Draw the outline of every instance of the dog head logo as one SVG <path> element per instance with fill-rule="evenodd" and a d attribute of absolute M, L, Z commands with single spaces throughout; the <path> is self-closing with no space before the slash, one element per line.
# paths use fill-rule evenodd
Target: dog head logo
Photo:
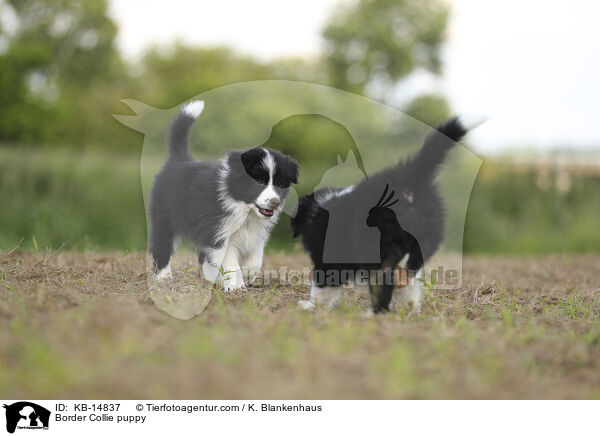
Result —
<path fill-rule="evenodd" d="M 34 403 L 25 401 L 21 401 L 8 405 L 4 405 L 6 417 L 6 429 L 10 434 L 14 433 L 16 429 L 48 429 L 51 412 L 45 408 Z"/>

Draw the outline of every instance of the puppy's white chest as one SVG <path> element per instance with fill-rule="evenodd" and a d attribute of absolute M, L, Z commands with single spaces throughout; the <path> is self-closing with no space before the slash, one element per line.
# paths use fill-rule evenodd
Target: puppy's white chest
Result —
<path fill-rule="evenodd" d="M 238 207 L 240 206 L 231 208 L 230 213 L 223 221 L 221 226 L 218 231 L 217 239 L 231 240 L 231 237 L 241 229 L 244 225 L 249 215 L 250 210 L 246 207 Z"/>
<path fill-rule="evenodd" d="M 249 253 L 254 251 L 263 249 L 269 234 L 269 229 L 262 220 L 251 212 L 241 224 L 236 231 L 232 233 L 228 243 L 233 246 L 242 254 Z"/>

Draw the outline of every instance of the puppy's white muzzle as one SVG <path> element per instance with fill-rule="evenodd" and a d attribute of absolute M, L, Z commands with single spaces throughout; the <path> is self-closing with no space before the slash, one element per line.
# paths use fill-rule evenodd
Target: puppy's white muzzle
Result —
<path fill-rule="evenodd" d="M 256 209 L 259 214 L 267 218 L 273 217 L 276 209 L 281 205 L 281 200 L 278 194 L 273 188 L 270 183 L 260 194 L 257 199 L 255 203 Z"/>

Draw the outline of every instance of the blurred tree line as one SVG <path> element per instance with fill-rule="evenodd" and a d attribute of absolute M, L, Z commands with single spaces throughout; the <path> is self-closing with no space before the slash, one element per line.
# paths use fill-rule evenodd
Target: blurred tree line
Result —
<path fill-rule="evenodd" d="M 323 31 L 326 49 L 321 58 L 316 60 L 286 59 L 262 62 L 226 47 L 195 47 L 178 42 L 169 47 L 149 47 L 140 60 L 130 61 L 120 55 L 115 44 L 118 28 L 108 15 L 107 0 L 0 0 L 0 142 L 10 145 L 21 144 L 38 147 L 68 146 L 78 148 L 99 148 L 123 151 L 139 151 L 140 140 L 137 134 L 116 122 L 110 114 L 125 112 L 124 106 L 119 101 L 124 98 L 134 98 L 156 107 L 169 108 L 209 89 L 236 82 L 265 79 L 301 80 L 329 85 L 361 94 L 373 95 L 372 89 L 392 89 L 402 80 L 420 68 L 439 75 L 441 68 L 439 52 L 444 39 L 449 11 L 444 0 L 364 0 L 340 5 Z M 406 103 L 405 111 L 426 123 L 433 124 L 446 117 L 449 111 L 445 99 L 437 95 L 425 95 Z M 297 125 L 290 125 L 290 136 L 303 134 Z"/>
<path fill-rule="evenodd" d="M 107 0 L 0 0 L 0 205 L 0 251 L 18 246 L 31 249 L 49 248 L 141 250 L 146 247 L 146 225 L 140 181 L 141 135 L 115 120 L 110 114 L 133 113 L 119 100 L 134 99 L 158 108 L 169 109 L 196 95 L 227 84 L 260 79 L 287 79 L 328 85 L 392 103 L 430 126 L 448 117 L 450 109 L 443 96 L 432 94 L 398 100 L 398 85 L 416 72 L 426 71 L 433 75 L 441 73 L 440 48 L 444 41 L 449 12 L 445 0 L 358 0 L 341 2 L 323 30 L 324 49 L 320 59 L 287 58 L 263 62 L 225 47 L 197 47 L 178 42 L 166 47 L 150 47 L 137 60 L 124 59 L 114 44 L 119 30 L 107 13 Z M 575 179 L 569 191 L 537 186 L 535 174 L 524 174 L 488 162 L 484 165 L 470 199 L 464 236 L 464 252 L 505 253 L 600 252 L 600 236 L 596 230 L 600 201 L 597 180 L 584 177 Z M 307 110 L 273 125 L 271 145 L 295 156 L 302 166 L 300 193 L 315 186 L 326 171 L 339 163 L 338 154 L 347 162 L 355 144 L 345 126 Z M 292 103 L 275 90 L 266 103 L 263 94 L 227 118 L 217 111 L 206 111 L 191 139 L 207 154 L 221 154 L 218 144 L 249 146 L 245 141 L 260 117 L 269 118 L 312 101 L 308 92 Z M 386 163 L 399 143 L 418 147 L 419 123 L 385 126 L 382 114 L 349 105 L 333 112 L 351 114 L 365 127 L 366 144 L 375 144 L 366 158 L 382 158 Z M 287 249 L 291 246 L 288 221 L 281 219 L 269 247 Z M 164 136 L 157 133 L 151 141 L 164 152 Z M 227 104 L 217 104 L 221 111 L 229 111 Z"/>

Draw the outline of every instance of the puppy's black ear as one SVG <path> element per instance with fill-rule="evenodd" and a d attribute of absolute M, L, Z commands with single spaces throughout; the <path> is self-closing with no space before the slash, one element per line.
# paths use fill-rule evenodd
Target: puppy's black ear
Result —
<path fill-rule="evenodd" d="M 280 152 L 274 151 L 277 156 L 277 160 L 278 172 L 281 176 L 281 180 L 287 185 L 292 184 L 292 183 L 297 184 L 298 182 L 299 167 L 296 161 L 290 157 L 282 154 Z"/>
<path fill-rule="evenodd" d="M 241 160 L 247 173 L 251 174 L 252 170 L 255 166 L 260 164 L 264 156 L 264 151 L 260 148 L 254 148 L 241 153 Z"/>
<path fill-rule="evenodd" d="M 298 183 L 299 167 L 296 161 L 290 158 L 290 178 L 292 182 L 292 183 L 296 184 Z"/>

